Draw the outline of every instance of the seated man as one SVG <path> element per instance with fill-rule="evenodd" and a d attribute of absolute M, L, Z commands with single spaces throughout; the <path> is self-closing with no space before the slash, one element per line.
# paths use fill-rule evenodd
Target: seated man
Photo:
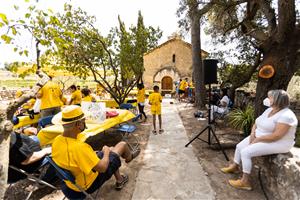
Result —
<path fill-rule="evenodd" d="M 116 179 L 116 189 L 119 190 L 123 187 L 128 180 L 128 175 L 120 175 L 119 168 L 121 165 L 120 157 L 124 158 L 127 163 L 134 159 L 138 155 L 140 151 L 131 152 L 128 146 L 125 142 L 120 142 L 114 147 L 110 148 L 106 146 L 98 153 L 94 152 L 91 146 L 86 143 L 76 140 L 77 137 L 86 127 L 84 114 L 79 106 L 75 105 L 71 105 L 64 108 L 61 113 L 55 115 L 51 122 L 54 124 L 59 124 L 63 125 L 64 131 L 62 135 L 56 137 L 52 145 L 52 157 L 55 163 L 62 168 L 70 171 L 75 178 L 76 183 L 88 193 L 92 193 L 102 186 L 103 183 L 108 180 L 114 175 Z M 85 195 L 78 190 L 72 183 L 66 181 L 61 188 L 67 198 L 74 199 L 84 198 Z"/>
<path fill-rule="evenodd" d="M 45 156 L 51 154 L 51 148 L 46 148 L 42 149 L 37 141 L 26 135 L 13 132 L 11 135 L 10 141 L 9 164 L 30 173 L 36 172 L 40 167 L 43 164 Z M 9 168 L 8 175 L 8 183 L 13 183 L 19 180 L 26 178 L 26 175 Z M 51 182 L 54 181 L 54 177 L 55 172 L 53 168 L 49 167 L 46 173 L 42 179 L 47 182 Z"/>

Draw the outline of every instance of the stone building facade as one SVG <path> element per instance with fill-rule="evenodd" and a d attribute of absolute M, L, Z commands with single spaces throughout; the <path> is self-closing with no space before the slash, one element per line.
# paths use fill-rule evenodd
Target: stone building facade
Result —
<path fill-rule="evenodd" d="M 163 93 L 169 93 L 175 90 L 175 81 L 177 81 L 181 78 L 189 78 L 190 81 L 192 77 L 192 48 L 190 44 L 182 40 L 180 36 L 176 35 L 169 38 L 169 40 L 148 52 L 144 56 L 144 65 L 145 71 L 143 77 L 144 83 L 146 88 L 151 89 L 154 85 L 158 85 Z M 202 54 L 203 58 L 207 57 L 208 53 L 202 50 Z"/>

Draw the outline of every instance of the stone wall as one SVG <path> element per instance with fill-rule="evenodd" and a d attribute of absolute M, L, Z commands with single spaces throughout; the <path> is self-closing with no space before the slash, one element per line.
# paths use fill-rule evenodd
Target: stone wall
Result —
<path fill-rule="evenodd" d="M 261 157 L 255 159 L 255 163 L 261 168 L 261 178 L 263 186 L 266 192 L 269 199 L 280 200 L 284 199 L 287 200 L 300 200 L 300 148 L 293 148 L 289 153 L 285 154 L 281 154 Z"/>

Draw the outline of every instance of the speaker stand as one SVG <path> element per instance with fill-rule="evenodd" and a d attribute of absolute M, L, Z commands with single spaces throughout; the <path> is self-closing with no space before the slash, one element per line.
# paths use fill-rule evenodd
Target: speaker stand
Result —
<path fill-rule="evenodd" d="M 213 126 L 213 123 L 211 119 L 211 106 L 210 102 L 211 98 L 210 99 L 211 93 L 211 86 L 209 83 L 209 101 L 208 118 L 208 122 L 207 126 L 203 129 L 191 140 L 184 146 L 187 147 L 195 140 L 198 139 L 208 144 L 209 145 L 211 145 L 211 134 L 215 139 L 224 156 L 227 161 L 229 161 L 229 159 L 221 144 L 220 143 L 219 139 L 218 139 L 214 130 L 212 126 Z M 207 141 L 200 138 L 199 137 L 200 135 L 206 131 L 207 129 L 208 131 L 208 139 Z"/>

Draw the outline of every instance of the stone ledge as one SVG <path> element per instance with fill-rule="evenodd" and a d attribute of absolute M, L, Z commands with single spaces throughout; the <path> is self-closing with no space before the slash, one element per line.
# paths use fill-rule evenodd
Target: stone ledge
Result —
<path fill-rule="evenodd" d="M 300 148 L 293 147 L 289 153 L 261 157 L 256 159 L 254 161 L 261 169 L 261 175 L 263 186 L 269 198 L 269 199 L 282 200 L 280 199 L 292 200 L 296 200 L 300 199 Z"/>

